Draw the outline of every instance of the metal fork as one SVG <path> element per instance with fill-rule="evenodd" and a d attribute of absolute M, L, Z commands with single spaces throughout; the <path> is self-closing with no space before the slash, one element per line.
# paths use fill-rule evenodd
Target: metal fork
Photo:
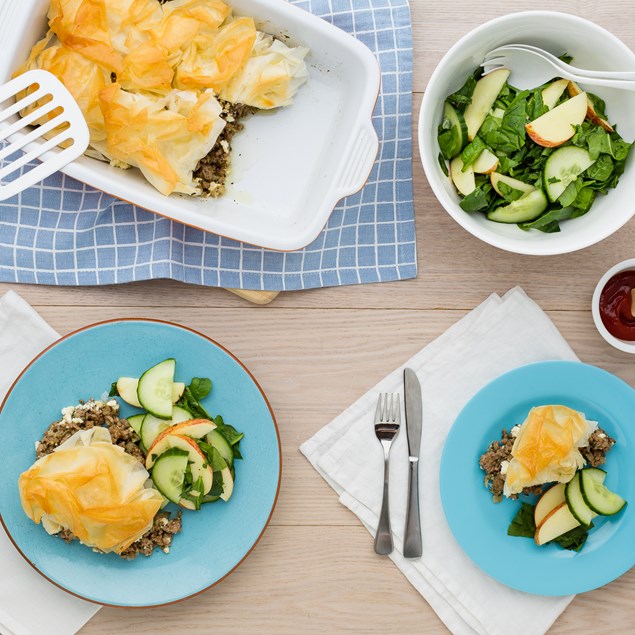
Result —
<path fill-rule="evenodd" d="M 389 504 L 389 456 L 392 443 L 398 433 L 400 426 L 400 416 L 401 406 L 399 394 L 386 394 L 378 397 L 375 418 L 375 432 L 384 450 L 384 481 L 382 506 L 374 546 L 375 552 L 381 555 L 390 554 L 393 550 L 393 544 L 390 521 Z"/>

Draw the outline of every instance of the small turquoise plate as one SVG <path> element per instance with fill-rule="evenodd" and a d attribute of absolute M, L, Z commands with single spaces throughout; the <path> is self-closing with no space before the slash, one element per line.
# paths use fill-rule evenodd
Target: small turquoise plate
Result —
<path fill-rule="evenodd" d="M 217 583 L 235 569 L 253 549 L 267 526 L 277 499 L 281 475 L 281 455 L 278 430 L 272 410 L 259 385 L 243 364 L 227 350 L 209 338 L 179 325 L 144 319 L 124 319 L 92 325 L 62 338 L 35 359 L 22 373 L 6 397 L 0 412 L 3 457 L 0 463 L 0 519 L 12 541 L 28 562 L 47 579 L 70 593 L 100 604 L 129 607 L 154 606 L 178 601 L 196 594 Z M 183 511 L 183 531 L 176 536 L 168 555 L 157 549 L 151 557 L 138 556 L 134 561 L 126 561 L 113 554 L 99 554 L 75 541 L 68 545 L 28 519 L 21 507 L 17 484 L 19 475 L 35 461 L 34 445 L 51 422 L 59 419 L 61 408 L 91 398 L 99 399 L 118 376 L 139 376 L 144 370 L 169 357 L 177 359 L 176 380 L 187 382 L 193 377 L 210 377 L 213 383 L 212 392 L 202 403 L 212 415 L 221 414 L 225 421 L 246 434 L 240 448 L 244 458 L 236 461 L 236 485 L 231 500 L 204 506 L 199 512 Z M 120 401 L 122 416 L 129 416 L 138 411 Z"/>
<path fill-rule="evenodd" d="M 635 391 L 620 379 L 601 369 L 580 363 L 555 361 L 528 365 L 507 373 L 487 385 L 472 398 L 458 416 L 447 438 L 442 456 L 440 478 L 441 496 L 446 519 L 458 543 L 473 562 L 494 579 L 510 587 L 533 594 L 557 596 L 584 592 L 605 585 L 635 566 Z M 493 440 L 499 439 L 502 430 L 523 422 L 532 406 L 561 404 L 583 412 L 589 420 L 597 421 L 617 442 L 607 455 L 607 486 L 631 502 L 618 515 L 596 519 L 581 552 L 567 551 L 552 543 L 539 548 L 532 539 L 507 536 L 507 528 L 520 506 L 520 502 L 506 499 L 495 505 L 483 482 L 484 474 L 478 465 L 479 457 Z"/>

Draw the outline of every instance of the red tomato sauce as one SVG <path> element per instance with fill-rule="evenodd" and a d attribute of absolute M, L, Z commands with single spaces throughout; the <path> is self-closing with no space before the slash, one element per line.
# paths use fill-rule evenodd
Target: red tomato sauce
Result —
<path fill-rule="evenodd" d="M 635 303 L 632 292 L 635 288 L 635 270 L 628 270 L 617 273 L 609 279 L 601 293 L 599 302 L 600 314 L 603 323 L 606 328 L 614 337 L 628 341 L 635 341 L 635 317 L 632 310 Z"/>

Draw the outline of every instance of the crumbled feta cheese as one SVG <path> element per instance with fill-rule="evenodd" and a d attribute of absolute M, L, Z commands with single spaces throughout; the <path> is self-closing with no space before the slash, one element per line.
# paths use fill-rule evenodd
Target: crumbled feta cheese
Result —
<path fill-rule="evenodd" d="M 505 460 L 501 462 L 500 470 L 501 474 L 505 475 L 507 473 L 509 465 L 509 461 Z"/>
<path fill-rule="evenodd" d="M 41 444 L 39 441 L 36 441 L 35 444 L 35 451 L 37 452 Z"/>
<path fill-rule="evenodd" d="M 229 153 L 229 145 L 227 141 L 223 139 L 223 140 L 220 141 L 220 144 L 223 149 L 225 153 Z"/>
<path fill-rule="evenodd" d="M 226 122 L 231 123 L 235 122 L 235 118 L 232 115 L 228 114 L 225 117 Z"/>
<path fill-rule="evenodd" d="M 170 552 L 170 548 L 166 546 L 167 547 L 163 547 L 163 549 L 162 549 L 165 554 L 168 554 Z"/>
<path fill-rule="evenodd" d="M 605 433 L 601 432 L 599 432 L 598 435 L 599 438 L 607 438 L 607 435 Z"/>
<path fill-rule="evenodd" d="M 516 425 L 511 429 L 510 433 L 513 438 L 514 436 L 514 438 L 518 436 L 521 426 L 520 425 Z"/>
<path fill-rule="evenodd" d="M 108 401 L 106 405 L 112 408 L 118 408 L 118 403 L 116 400 L 112 399 Z"/>
<path fill-rule="evenodd" d="M 73 417 L 71 420 L 72 423 L 81 424 L 83 421 L 83 419 L 79 417 Z"/>
<path fill-rule="evenodd" d="M 163 527 L 164 526 L 168 524 L 168 520 L 165 518 L 161 518 L 160 523 Z"/>
<path fill-rule="evenodd" d="M 75 408 L 74 406 L 67 406 L 61 410 L 61 414 L 62 414 L 65 420 L 73 415 Z"/>

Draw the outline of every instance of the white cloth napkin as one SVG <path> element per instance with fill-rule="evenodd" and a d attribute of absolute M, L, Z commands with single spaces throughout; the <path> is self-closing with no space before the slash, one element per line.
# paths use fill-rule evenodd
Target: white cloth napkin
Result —
<path fill-rule="evenodd" d="M 99 610 L 99 606 L 71 596 L 47 581 L 28 565 L 9 540 L 4 529 L 0 524 L 0 634 L 5 635 L 73 635 Z M 60 336 L 17 294 L 11 291 L 0 299 L 0 402 L 15 379 L 31 359 Z"/>
<path fill-rule="evenodd" d="M 532 595 L 513 590 L 495 581 L 475 566 L 456 543 L 443 514 L 439 490 L 440 457 L 446 436 L 460 410 L 479 389 L 498 376 L 521 365 L 550 359 L 577 360 L 575 354 L 543 311 L 517 287 L 501 298 L 493 295 L 404 364 L 416 371 L 422 386 L 424 431 L 419 464 L 420 502 L 422 520 L 423 554 L 422 559 L 406 560 L 402 554 L 402 539 L 405 520 L 408 472 L 406 434 L 400 432 L 392 447 L 390 481 L 391 517 L 395 550 L 390 557 L 454 634 L 507 635 L 543 635 L 572 600 L 572 596 L 555 598 Z M 344 412 L 300 447 L 301 451 L 338 494 L 340 502 L 356 514 L 371 533 L 375 534 L 381 505 L 383 452 L 374 435 L 373 420 L 377 397 L 380 392 L 403 392 L 402 366 L 386 377 Z"/>

